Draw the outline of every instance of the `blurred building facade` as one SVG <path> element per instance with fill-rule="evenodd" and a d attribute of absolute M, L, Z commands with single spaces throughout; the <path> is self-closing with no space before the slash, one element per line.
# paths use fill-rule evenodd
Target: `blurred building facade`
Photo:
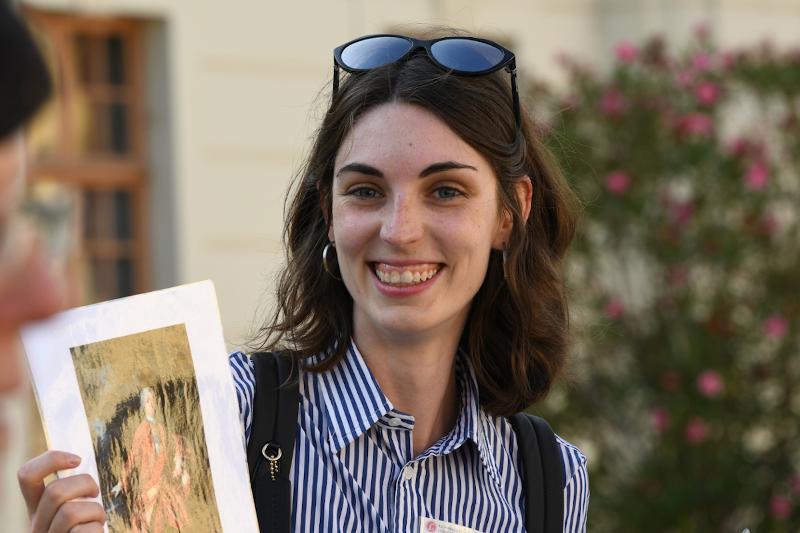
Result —
<path fill-rule="evenodd" d="M 280 268 L 283 198 L 308 149 L 310 137 L 324 112 L 332 71 L 332 48 L 365 33 L 414 31 L 414 24 L 429 23 L 460 27 L 507 44 L 516 54 L 520 78 L 538 77 L 556 84 L 564 82 L 555 56 L 565 52 L 601 69 L 613 59 L 612 47 L 621 40 L 635 42 L 657 33 L 676 43 L 689 39 L 698 23 L 705 23 L 722 46 L 744 45 L 768 39 L 777 45 L 798 45 L 800 6 L 795 0 L 467 0 L 409 0 L 405 2 L 349 0 L 283 2 L 247 0 L 27 0 L 20 5 L 49 57 L 57 84 L 57 97 L 29 131 L 35 186 L 68 197 L 74 208 L 74 246 L 69 255 L 70 273 L 77 288 L 72 302 L 77 305 L 209 278 L 216 284 L 224 329 L 231 348 L 243 342 L 271 303 L 268 295 L 274 273 Z M 0 501 L 0 514 L 9 531 L 24 530 L 24 507 L 17 501 L 12 472 L 30 450 L 23 428 L 3 471 L 6 498 Z M 29 401 L 21 400 L 15 414 L 24 428 Z"/>

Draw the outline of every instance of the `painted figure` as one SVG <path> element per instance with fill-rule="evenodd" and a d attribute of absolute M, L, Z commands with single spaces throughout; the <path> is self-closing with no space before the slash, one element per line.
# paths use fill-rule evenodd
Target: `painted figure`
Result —
<path fill-rule="evenodd" d="M 151 387 L 145 387 L 140 394 L 140 401 L 145 417 L 135 430 L 129 454 L 117 484 L 112 489 L 112 494 L 116 496 L 123 492 L 131 492 L 133 496 L 131 513 L 133 533 L 160 533 L 166 524 L 177 529 L 181 528 L 189 521 L 186 506 L 190 480 L 185 464 L 186 450 L 182 437 L 169 433 L 164 426 L 156 417 L 156 397 Z M 173 448 L 172 471 L 169 470 L 169 444 Z"/>

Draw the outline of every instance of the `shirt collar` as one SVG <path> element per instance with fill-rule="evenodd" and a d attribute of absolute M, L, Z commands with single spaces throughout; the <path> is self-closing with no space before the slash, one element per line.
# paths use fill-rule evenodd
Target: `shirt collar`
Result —
<path fill-rule="evenodd" d="M 453 430 L 433 446 L 427 453 L 445 454 L 453 451 L 466 442 L 471 441 L 477 449 L 481 462 L 496 482 L 500 482 L 499 468 L 494 454 L 490 453 L 490 440 L 496 440 L 497 426 L 480 406 L 478 382 L 467 354 L 460 349 L 456 361 L 456 374 L 461 394 L 461 403 L 459 417 Z"/>
<path fill-rule="evenodd" d="M 329 433 L 328 438 L 334 453 L 340 451 L 378 422 L 385 426 L 390 418 L 397 418 L 405 428 L 413 427 L 413 417 L 398 412 L 384 394 L 354 343 L 352 341 L 344 357 L 329 370 L 318 375 Z M 460 411 L 455 427 L 424 453 L 423 456 L 448 454 L 470 440 L 475 444 L 482 462 L 494 479 L 499 482 L 499 469 L 489 443 L 491 433 L 497 431 L 497 426 L 480 407 L 477 379 L 466 354 L 460 349 L 456 361 L 456 374 L 461 395 Z"/>
<path fill-rule="evenodd" d="M 477 447 L 481 461 L 496 483 L 502 484 L 502 480 L 496 454 L 490 452 L 495 447 L 490 443 L 500 441 L 497 421 L 494 417 L 490 417 L 480 406 L 478 382 L 472 366 L 469 362 L 468 357 L 464 352 L 462 357 L 465 369 L 464 375 L 467 385 L 466 389 L 468 396 L 463 405 L 471 405 L 470 414 L 469 437 Z"/>
<path fill-rule="evenodd" d="M 354 343 L 352 341 L 343 358 L 329 370 L 317 375 L 320 383 L 329 432 L 329 441 L 334 452 L 338 452 L 364 433 L 389 411 L 394 409 L 392 404 L 384 394 Z"/>

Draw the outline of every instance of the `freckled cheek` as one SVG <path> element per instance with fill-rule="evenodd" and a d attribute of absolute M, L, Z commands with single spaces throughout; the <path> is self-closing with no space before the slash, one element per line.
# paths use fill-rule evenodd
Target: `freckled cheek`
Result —
<path fill-rule="evenodd" d="M 488 214 L 467 213 L 463 216 L 455 217 L 443 217 L 435 221 L 432 226 L 435 240 L 439 243 L 440 250 L 445 251 L 446 259 L 451 265 L 459 277 L 463 276 L 472 277 L 482 280 L 484 276 L 492 246 L 494 224 L 486 220 L 492 216 Z"/>
<path fill-rule="evenodd" d="M 345 276 L 365 260 L 372 240 L 379 234 L 379 226 L 374 223 L 369 216 L 352 212 L 351 210 L 343 209 L 337 210 L 334 206 L 333 215 L 333 237 L 335 241 L 338 261 L 340 269 Z"/>

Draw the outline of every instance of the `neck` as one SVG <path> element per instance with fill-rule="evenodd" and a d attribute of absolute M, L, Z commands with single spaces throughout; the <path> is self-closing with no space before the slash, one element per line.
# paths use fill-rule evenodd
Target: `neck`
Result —
<path fill-rule="evenodd" d="M 458 417 L 459 401 L 455 373 L 455 357 L 458 344 L 458 336 L 436 337 L 397 340 L 363 333 L 359 336 L 357 327 L 354 340 L 367 365 L 384 393 L 396 409 L 414 416 L 415 422 L 413 433 L 413 452 L 415 457 L 422 453 L 454 427 Z"/>

